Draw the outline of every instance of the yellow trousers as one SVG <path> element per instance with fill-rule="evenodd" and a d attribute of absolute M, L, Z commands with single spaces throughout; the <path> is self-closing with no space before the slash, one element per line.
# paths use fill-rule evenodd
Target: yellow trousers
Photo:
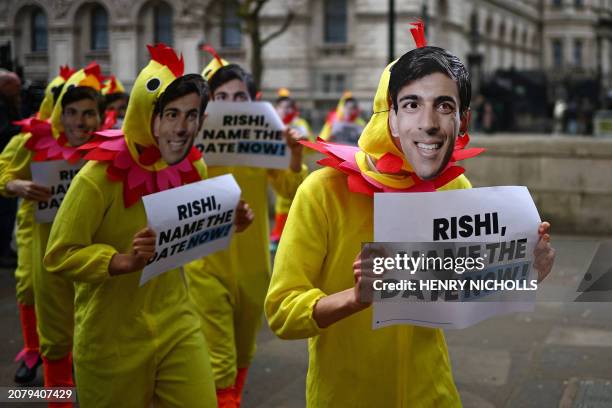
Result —
<path fill-rule="evenodd" d="M 15 271 L 16 287 L 16 297 L 19 304 L 28 305 L 33 305 L 35 301 L 32 274 L 32 239 L 33 217 L 33 202 L 28 200 L 20 200 L 17 215 L 17 224 L 15 233 L 17 245 L 18 264 Z"/>
<path fill-rule="evenodd" d="M 95 356 L 75 356 L 75 369 L 78 398 L 82 408 L 114 408 L 118 407 L 149 408 L 153 401 L 155 407 L 170 407 L 183 408 L 192 407 L 213 408 L 217 406 L 214 386 L 207 349 L 201 346 L 204 342 L 200 328 L 197 326 L 192 330 L 181 333 L 178 337 L 176 331 L 168 330 L 166 335 L 152 340 L 150 346 L 145 349 L 125 344 L 122 350 L 126 355 L 119 358 L 113 357 L 100 359 Z"/>
<path fill-rule="evenodd" d="M 50 231 L 51 224 L 40 224 L 34 221 L 32 249 L 33 261 L 32 275 L 34 286 L 35 307 L 36 311 L 41 355 L 51 360 L 57 360 L 65 357 L 72 351 L 74 327 L 74 285 L 72 281 L 56 274 L 52 274 L 45 269 L 42 262 Z"/>
<path fill-rule="evenodd" d="M 212 367 L 217 390 L 233 386 L 237 373 L 237 369 L 249 366 L 255 354 L 256 348 L 256 337 L 262 323 L 263 302 L 267 288 L 268 278 L 246 282 L 239 282 L 236 276 L 221 276 L 217 274 L 204 272 L 206 258 L 203 262 L 199 260 L 186 265 L 185 269 L 192 301 L 196 304 L 196 309 L 201 319 L 202 329 L 205 335 L 209 348 Z M 192 296 L 196 293 L 202 295 Z"/>

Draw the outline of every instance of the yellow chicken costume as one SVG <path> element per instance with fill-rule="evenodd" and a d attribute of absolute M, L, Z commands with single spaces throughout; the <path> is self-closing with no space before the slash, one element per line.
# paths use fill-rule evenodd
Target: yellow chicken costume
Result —
<path fill-rule="evenodd" d="M 202 328 L 210 349 L 211 360 L 220 408 L 238 406 L 248 367 L 254 357 L 256 337 L 261 325 L 264 298 L 268 287 L 271 266 L 268 245 L 269 228 L 267 191 L 269 182 L 276 191 L 291 198 L 306 175 L 306 169 L 304 165 L 301 172 L 248 167 L 209 167 L 209 177 L 232 173 L 242 191 L 242 198 L 249 203 L 255 215 L 255 219 L 249 228 L 232 239 L 229 248 L 188 264 L 185 268 L 189 291 L 203 323 Z M 208 80 L 227 62 L 216 56 L 201 74 Z"/>
<path fill-rule="evenodd" d="M 287 198 L 279 194 L 275 194 L 275 219 L 274 226 L 270 234 L 271 248 L 274 249 L 281 237 L 290 207 L 292 202 L 292 198 Z M 299 112 L 296 106 L 294 113 L 282 118 L 284 124 L 296 129 L 305 137 L 311 140 L 313 136 L 310 126 L 307 121 L 299 116 Z M 279 98 L 283 97 L 290 98 L 290 91 L 285 88 L 278 89 Z M 310 151 L 306 149 L 306 153 Z"/>
<path fill-rule="evenodd" d="M 77 175 L 61 206 L 52 229 L 44 263 L 54 275 L 70 279 L 75 285 L 75 369 L 80 404 L 84 407 L 148 407 L 153 400 L 165 407 L 212 407 L 216 405 L 214 386 L 206 343 L 202 335 L 199 319 L 191 304 L 179 268 L 168 271 L 139 288 L 140 272 L 116 276 L 109 276 L 109 264 L 114 254 L 130 252 L 133 235 L 148 224 L 141 196 L 201 180 L 206 177 L 206 168 L 197 149 L 193 149 L 182 162 L 170 166 L 163 160 L 151 131 L 151 122 L 155 103 L 170 83 L 183 74 L 183 59 L 178 57 L 171 48 L 160 44 L 149 48 L 152 59 L 137 77 L 122 129 L 98 132 L 99 138 L 82 147 L 90 160 Z"/>
<path fill-rule="evenodd" d="M 32 200 L 20 200 L 17 218 L 15 235 L 18 254 L 18 264 L 15 271 L 16 287 L 16 295 L 19 308 L 24 347 L 16 357 L 14 361 L 22 361 L 30 370 L 34 369 L 28 377 L 35 374 L 35 367 L 42 363 L 39 353 L 39 342 L 36 319 L 34 290 L 32 279 L 32 235 L 34 206 Z M 53 108 L 66 81 L 75 71 L 66 66 L 61 66 L 59 75 L 52 80 L 46 87 L 43 100 L 37 113 L 34 117 L 18 122 L 22 127 L 21 132 L 12 138 L 0 155 L 0 175 L 9 167 L 19 151 L 24 150 L 24 145 L 29 135 L 30 128 L 33 118 L 42 121 L 50 118 Z M 17 374 L 15 379 L 18 383 L 26 379 Z"/>
<path fill-rule="evenodd" d="M 74 290 L 72 282 L 48 273 L 43 266 L 42 261 L 50 230 L 52 225 L 34 222 L 32 228 L 32 274 L 37 322 L 41 353 L 45 372 L 45 387 L 64 387 L 73 386 L 72 371 L 73 309 Z M 83 155 L 74 147 L 70 146 L 64 133 L 61 120 L 62 110 L 61 101 L 68 87 L 89 86 L 99 91 L 101 87 L 101 79 L 100 68 L 95 62 L 76 72 L 65 83 L 55 104 L 49 121 L 32 120 L 30 124 L 30 132 L 26 137 L 22 148 L 18 150 L 0 181 L 2 192 L 7 194 L 6 185 L 10 180 L 31 180 L 30 163 L 38 161 L 65 160 L 70 163 L 78 162 Z M 52 403 L 51 406 L 73 406 L 69 403 Z"/>
<path fill-rule="evenodd" d="M 404 325 L 372 331 L 372 307 L 368 308 L 341 320 L 324 329 L 320 329 L 313 317 L 313 310 L 320 298 L 354 287 L 353 263 L 361 248 L 361 242 L 373 242 L 373 192 L 426 191 L 470 188 L 470 184 L 453 161 L 477 154 L 480 150 L 465 151 L 459 145 L 449 166 L 433 181 L 423 181 L 417 177 L 402 153 L 394 144 L 388 126 L 390 103 L 387 92 L 392 62 L 382 73 L 374 101 L 373 114 L 359 141 L 359 147 L 347 146 L 324 142 L 304 143 L 328 156 L 320 162 L 327 167 L 312 173 L 300 187 L 294 200 L 275 260 L 274 270 L 264 308 L 271 328 L 282 339 L 309 338 L 309 367 L 307 379 L 307 406 L 313 408 L 334 407 L 459 407 L 461 403 L 452 376 L 449 358 L 442 330 Z"/>

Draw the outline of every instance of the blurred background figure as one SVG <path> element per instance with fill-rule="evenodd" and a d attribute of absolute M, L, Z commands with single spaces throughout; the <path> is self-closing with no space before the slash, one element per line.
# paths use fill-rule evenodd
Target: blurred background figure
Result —
<path fill-rule="evenodd" d="M 121 127 L 126 113 L 129 97 L 122 83 L 113 75 L 104 82 L 104 86 L 102 90 L 102 94 L 104 97 L 104 110 L 105 124 L 112 123 L 112 126 L 106 126 L 106 128 L 120 129 Z"/>
<path fill-rule="evenodd" d="M 347 91 L 342 96 L 338 102 L 336 109 L 329 112 L 323 128 L 320 133 L 319 137 L 327 141 L 344 144 L 353 145 L 357 145 L 358 140 L 365 125 L 365 121 L 360 117 L 361 111 L 357 100 L 353 97 L 352 93 Z"/>
<path fill-rule="evenodd" d="M 12 123 L 21 119 L 20 108 L 21 79 L 14 73 L 4 70 L 0 70 L 0 152 L 8 143 L 12 137 L 20 132 L 20 127 Z M 11 247 L 12 235 L 15 222 L 17 203 L 16 198 L 2 198 L 0 200 L 0 267 L 16 267 L 16 254 Z"/>
<path fill-rule="evenodd" d="M 553 117 L 554 121 L 553 132 L 556 135 L 564 132 L 564 128 L 565 116 L 567 108 L 567 105 L 563 99 L 559 98 L 555 101 L 553 112 Z"/>
<path fill-rule="evenodd" d="M 11 138 L 20 131 L 20 127 L 11 122 L 21 119 L 20 110 L 20 106 L 21 100 L 20 96 L 21 92 L 21 79 L 13 72 L 0 70 L 0 149 L 3 149 Z"/>

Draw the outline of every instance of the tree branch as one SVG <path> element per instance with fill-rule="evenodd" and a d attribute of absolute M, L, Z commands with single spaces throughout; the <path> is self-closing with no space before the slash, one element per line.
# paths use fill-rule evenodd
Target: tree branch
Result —
<path fill-rule="evenodd" d="M 255 4 L 256 2 L 255 8 L 251 14 L 257 17 L 258 17 L 262 8 L 268 1 L 269 0 L 256 0 Z"/>
<path fill-rule="evenodd" d="M 292 22 L 295 16 L 294 11 L 289 10 L 284 20 L 282 25 L 277 29 L 261 40 L 262 47 L 269 43 L 273 39 L 279 36 L 286 31 Z"/>

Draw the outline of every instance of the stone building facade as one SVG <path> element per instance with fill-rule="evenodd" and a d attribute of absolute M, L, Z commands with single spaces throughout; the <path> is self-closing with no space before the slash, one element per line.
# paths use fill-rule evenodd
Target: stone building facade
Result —
<path fill-rule="evenodd" d="M 105 73 L 112 72 L 129 87 L 146 60 L 146 44 L 159 41 L 170 43 L 184 55 L 186 72 L 199 72 L 210 57 L 199 51 L 198 46 L 205 42 L 211 43 L 226 59 L 248 66 L 250 50 L 248 38 L 240 33 L 240 23 L 229 1 L 213 0 L 0 0 L 0 43 L 3 58 L 21 67 L 25 78 L 34 81 L 45 81 L 54 75 L 61 64 L 81 66 L 92 60 L 99 61 Z M 512 69 L 522 72 L 543 71 L 554 81 L 570 78 L 599 78 L 606 89 L 612 87 L 612 0 L 395 0 L 395 57 L 414 46 L 407 23 L 420 15 L 426 17 L 428 42 L 448 49 L 470 64 L 476 83 L 499 69 Z M 262 30 L 265 35 L 281 24 L 288 9 L 294 12 L 295 17 L 289 29 L 271 42 L 264 50 L 265 69 L 262 88 L 265 98 L 274 98 L 277 87 L 288 87 L 314 121 L 318 123 L 344 90 L 351 89 L 367 111 L 375 91 L 379 73 L 388 61 L 388 0 L 270 0 L 263 9 Z"/>

